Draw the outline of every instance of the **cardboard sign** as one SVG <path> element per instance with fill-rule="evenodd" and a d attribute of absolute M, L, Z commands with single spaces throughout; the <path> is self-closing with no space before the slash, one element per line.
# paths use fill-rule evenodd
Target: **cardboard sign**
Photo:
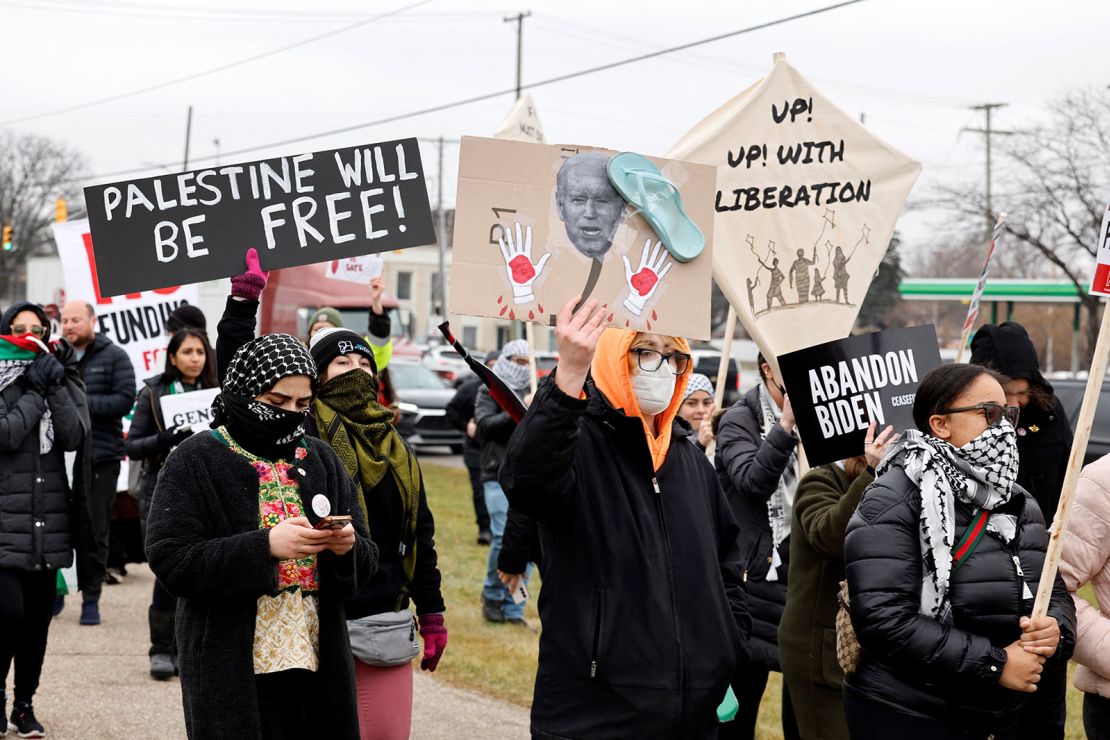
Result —
<path fill-rule="evenodd" d="M 212 403 L 220 391 L 219 387 L 189 392 L 162 396 L 160 403 L 164 424 L 167 429 L 175 427 L 191 428 L 194 433 L 198 433 L 210 429 L 210 424 L 213 418 Z"/>
<path fill-rule="evenodd" d="M 373 279 L 381 276 L 384 267 L 382 255 L 378 254 L 374 254 L 329 261 L 324 266 L 324 273 L 327 278 L 361 284 L 369 284 Z"/>
<path fill-rule="evenodd" d="M 818 343 L 843 337 L 850 332 L 872 277 L 887 249 L 899 213 L 920 169 L 920 164 L 873 136 L 853 118 L 837 108 L 793 67 L 779 57 L 769 75 L 702 120 L 671 149 L 667 156 L 716 166 L 714 277 L 751 336 L 772 361 L 777 356 Z"/>
<path fill-rule="evenodd" d="M 458 314 L 554 323 L 554 315 L 576 294 L 609 306 L 608 323 L 613 326 L 700 339 L 709 339 L 711 269 L 713 170 L 708 166 L 652 158 L 662 175 L 677 187 L 687 213 L 706 236 L 706 249 L 687 264 L 675 261 L 661 245 L 651 225 L 612 188 L 605 170 L 614 151 L 571 146 L 553 146 L 469 137 L 462 138 L 455 224 L 450 311 Z"/>
<path fill-rule="evenodd" d="M 306 154 L 85 188 L 101 293 L 111 296 L 230 276 L 241 273 L 244 253 L 252 246 L 259 251 L 262 269 L 270 270 L 434 243 L 436 239 L 416 138 Z"/>
<path fill-rule="evenodd" d="M 535 105 L 531 95 L 527 94 L 517 99 L 513 107 L 498 127 L 494 137 L 498 139 L 520 141 L 544 144 L 543 128 Z"/>
<path fill-rule="evenodd" d="M 795 414 L 800 438 L 810 465 L 816 466 L 862 454 L 866 431 L 872 420 L 878 422 L 880 430 L 891 424 L 898 432 L 914 427 L 912 412 L 917 386 L 923 376 L 941 364 L 935 329 L 929 325 L 852 336 L 779 356 L 781 376 Z"/>
<path fill-rule="evenodd" d="M 1107 207 L 1102 220 L 1097 253 L 1097 263 L 1095 273 L 1089 293 L 1093 295 L 1110 295 L 1110 206 Z"/>

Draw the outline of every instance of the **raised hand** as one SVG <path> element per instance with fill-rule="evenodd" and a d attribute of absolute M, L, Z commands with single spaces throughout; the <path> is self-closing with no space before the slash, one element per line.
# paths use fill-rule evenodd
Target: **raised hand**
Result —
<path fill-rule="evenodd" d="M 555 372 L 556 384 L 562 392 L 574 398 L 579 398 L 592 362 L 597 343 L 605 329 L 604 318 L 607 310 L 606 306 L 598 307 L 598 302 L 591 299 L 577 314 L 573 314 L 574 308 L 582 298 L 578 294 L 564 305 L 557 317 L 555 333 L 560 364 Z"/>
<path fill-rule="evenodd" d="M 511 230 L 502 229 L 498 242 L 505 261 L 505 269 L 513 290 L 514 302 L 518 304 L 534 301 L 533 284 L 540 275 L 551 255 L 546 253 L 536 264 L 532 260 L 532 227 L 528 226 L 523 231 L 519 221 L 515 226 L 515 241 Z"/>
<path fill-rule="evenodd" d="M 384 313 L 382 301 L 382 297 L 384 292 L 384 280 L 380 277 L 373 278 L 370 282 L 371 309 L 375 314 L 380 315 Z"/>
<path fill-rule="evenodd" d="M 627 255 L 621 255 L 625 265 L 626 281 L 630 292 L 624 303 L 624 307 L 635 316 L 641 316 L 647 302 L 655 293 L 662 279 L 674 263 L 667 260 L 667 251 L 663 248 L 662 241 L 657 241 L 654 249 L 651 248 L 652 240 L 648 239 L 645 243 L 638 269 L 634 273 Z"/>
<path fill-rule="evenodd" d="M 231 295 L 244 300 L 258 300 L 261 293 L 267 285 L 269 272 L 261 269 L 257 249 L 249 248 L 245 254 L 246 271 L 231 278 Z"/>
<path fill-rule="evenodd" d="M 883 431 L 876 436 L 877 423 L 872 421 L 866 433 L 864 442 L 864 455 L 868 465 L 873 469 L 877 467 L 888 447 L 899 439 L 899 435 L 893 433 L 893 426 L 888 425 Z"/>

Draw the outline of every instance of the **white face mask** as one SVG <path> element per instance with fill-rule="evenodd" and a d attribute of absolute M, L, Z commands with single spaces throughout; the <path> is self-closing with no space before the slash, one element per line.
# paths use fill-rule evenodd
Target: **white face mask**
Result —
<path fill-rule="evenodd" d="M 676 385 L 676 378 L 667 362 L 663 362 L 658 369 L 651 373 L 642 369 L 630 378 L 633 391 L 640 409 L 646 415 L 653 416 L 664 411 L 671 403 Z"/>

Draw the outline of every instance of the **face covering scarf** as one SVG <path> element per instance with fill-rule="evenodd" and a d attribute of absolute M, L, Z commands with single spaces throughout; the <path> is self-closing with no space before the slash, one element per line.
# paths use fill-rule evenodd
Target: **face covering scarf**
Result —
<path fill-rule="evenodd" d="M 901 439 L 886 453 L 876 472 L 877 477 L 891 467 L 900 468 L 919 489 L 921 498 L 920 532 L 922 559 L 924 570 L 921 597 L 920 612 L 944 623 L 951 622 L 951 606 L 948 599 L 955 534 L 955 505 L 956 499 L 978 510 L 994 511 L 1009 502 L 1018 471 L 1018 458 L 1015 430 L 1007 419 L 998 426 L 990 428 L 963 447 L 957 448 L 944 441 L 916 430 L 904 432 Z M 991 513 L 986 529 L 996 534 L 1007 544 L 1016 536 L 1017 517 L 1009 514 Z"/>
<path fill-rule="evenodd" d="M 528 357 L 528 346 L 526 340 L 514 340 L 504 346 L 497 361 L 491 370 L 512 389 L 518 392 L 522 392 L 530 386 L 530 366 L 516 363 L 512 361 L 511 357 Z"/>
<path fill-rule="evenodd" d="M 33 362 L 37 354 L 45 350 L 43 343 L 30 334 L 18 337 L 13 335 L 0 336 L 0 392 L 5 389 L 23 375 Z M 47 407 L 40 418 L 39 429 L 40 454 L 47 454 L 53 449 L 54 434 L 51 411 Z"/>
<path fill-rule="evenodd" d="M 646 415 L 653 416 L 661 413 L 668 408 L 672 400 L 676 383 L 676 378 L 667 362 L 663 362 L 657 370 L 650 372 L 640 368 L 638 373 L 631 376 L 630 380 L 632 389 L 640 409 Z"/>
<path fill-rule="evenodd" d="M 796 448 L 791 453 L 784 471 L 767 503 L 769 521 L 772 532 L 772 561 L 766 579 L 771 582 L 778 581 L 777 569 L 782 563 L 779 548 L 790 534 L 791 530 L 792 507 L 799 476 L 797 453 Z M 764 382 L 759 385 L 759 398 L 763 421 L 761 436 L 765 440 L 772 429 L 781 420 L 781 412 L 771 397 Z"/>

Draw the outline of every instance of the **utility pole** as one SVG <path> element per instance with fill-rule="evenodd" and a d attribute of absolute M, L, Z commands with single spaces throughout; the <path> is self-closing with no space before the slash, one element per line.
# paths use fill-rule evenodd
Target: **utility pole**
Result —
<path fill-rule="evenodd" d="M 439 271 L 437 297 L 439 305 L 440 321 L 447 321 L 445 256 L 447 238 L 446 227 L 447 221 L 443 198 L 444 166 L 444 150 L 445 144 L 444 139 L 441 135 L 438 140 L 437 208 L 438 234 L 438 267 Z"/>
<path fill-rule="evenodd" d="M 986 153 L 986 176 L 985 205 L 986 231 L 987 239 L 991 239 L 996 219 L 992 206 L 992 188 L 991 184 L 992 156 L 991 135 L 1011 135 L 1015 132 L 992 129 L 991 114 L 993 109 L 1008 106 L 1008 103 L 985 103 L 970 107 L 974 110 L 982 110 L 985 115 L 985 126 L 981 129 L 963 128 L 964 131 L 984 134 Z"/>
<path fill-rule="evenodd" d="M 522 88 L 522 42 L 523 20 L 531 15 L 531 11 L 525 11 L 513 16 L 503 18 L 503 22 L 515 22 L 517 25 L 517 46 L 516 69 L 516 98 L 520 99 Z"/>
<path fill-rule="evenodd" d="M 185 146 L 184 155 L 183 170 L 188 170 L 189 156 L 191 133 L 191 124 L 193 108 L 190 104 L 188 108 L 185 137 Z"/>
<path fill-rule="evenodd" d="M 219 167 L 220 161 L 220 138 L 213 138 L 213 144 L 216 150 L 215 165 L 217 167 Z"/>

